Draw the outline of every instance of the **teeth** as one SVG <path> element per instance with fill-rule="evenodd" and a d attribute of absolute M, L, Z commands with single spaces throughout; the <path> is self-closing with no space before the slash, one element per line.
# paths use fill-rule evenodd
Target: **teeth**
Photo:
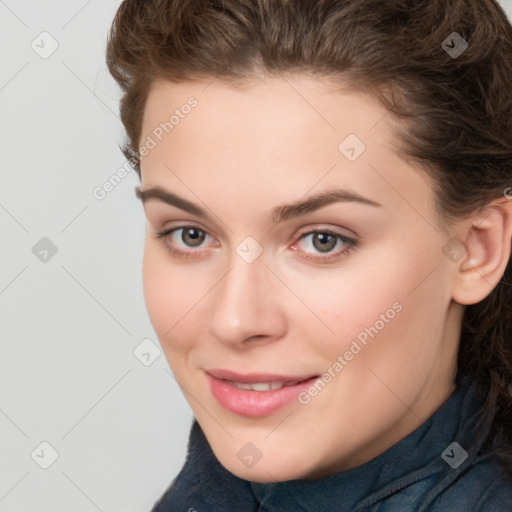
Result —
<path fill-rule="evenodd" d="M 240 383 L 234 383 L 234 384 L 238 389 L 247 390 L 251 390 L 251 386 L 250 384 Z"/>
<path fill-rule="evenodd" d="M 271 390 L 271 384 L 269 383 L 253 383 L 255 384 L 250 384 L 250 388 L 254 391 L 267 391 Z"/>
<path fill-rule="evenodd" d="M 292 386 L 298 384 L 299 380 L 294 382 L 285 383 L 281 382 L 257 383 L 245 383 L 231 382 L 232 385 L 237 388 L 242 390 L 263 391 L 276 390 L 286 386 Z"/>

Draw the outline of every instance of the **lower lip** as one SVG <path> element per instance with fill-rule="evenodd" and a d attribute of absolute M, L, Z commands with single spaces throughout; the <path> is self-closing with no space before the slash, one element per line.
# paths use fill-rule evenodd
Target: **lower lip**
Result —
<path fill-rule="evenodd" d="M 279 389 L 266 391 L 241 390 L 229 384 L 223 380 L 215 378 L 207 374 L 211 391 L 213 395 L 222 406 L 229 411 L 239 415 L 253 418 L 267 416 L 277 411 L 297 398 L 298 395 L 312 385 L 319 377 L 312 378 L 292 386 L 285 386 Z"/>

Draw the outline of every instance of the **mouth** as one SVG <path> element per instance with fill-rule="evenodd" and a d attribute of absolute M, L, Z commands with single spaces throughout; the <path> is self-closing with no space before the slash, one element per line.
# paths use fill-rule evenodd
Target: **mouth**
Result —
<path fill-rule="evenodd" d="M 299 375 L 289 376 L 278 374 L 264 374 L 260 373 L 240 374 L 227 370 L 207 370 L 206 374 L 210 387 L 210 391 L 217 401 L 227 410 L 238 415 L 256 418 L 270 415 L 296 399 L 299 394 L 310 386 L 318 379 L 320 375 Z"/>
<path fill-rule="evenodd" d="M 231 381 L 227 380 L 227 384 L 235 387 L 238 389 L 256 391 L 267 391 L 279 389 L 286 386 L 294 386 L 298 384 L 303 381 L 295 381 L 290 383 L 286 382 L 266 382 L 244 383 Z"/>

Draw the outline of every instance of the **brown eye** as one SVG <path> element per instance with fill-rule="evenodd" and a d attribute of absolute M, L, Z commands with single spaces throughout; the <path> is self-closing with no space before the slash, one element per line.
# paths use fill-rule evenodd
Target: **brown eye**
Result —
<path fill-rule="evenodd" d="M 336 246 L 338 237 L 334 235 L 327 233 L 318 232 L 313 234 L 312 244 L 315 248 L 321 252 L 328 252 L 332 250 Z"/>
<path fill-rule="evenodd" d="M 205 230 L 193 225 L 184 225 L 161 231 L 155 234 L 156 239 L 160 240 L 165 247 L 173 257 L 181 259 L 202 260 L 209 258 L 204 254 L 207 247 L 204 243 L 207 239 L 213 247 L 218 247 L 219 243 Z"/>
<path fill-rule="evenodd" d="M 182 228 L 181 240 L 187 245 L 193 247 L 198 246 L 202 244 L 206 236 L 205 232 L 197 228 L 193 227 L 188 227 L 186 228 Z"/>
<path fill-rule="evenodd" d="M 309 231 L 301 235 L 298 242 L 291 247 L 294 251 L 298 250 L 301 258 L 318 263 L 332 263 L 346 256 L 359 245 L 357 241 L 342 234 L 328 230 L 319 229 Z"/>

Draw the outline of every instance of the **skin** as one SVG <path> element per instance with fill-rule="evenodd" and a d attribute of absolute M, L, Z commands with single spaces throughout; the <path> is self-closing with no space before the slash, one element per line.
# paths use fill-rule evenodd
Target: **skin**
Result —
<path fill-rule="evenodd" d="M 143 119 L 141 145 L 160 123 L 193 96 L 199 104 L 142 159 L 142 191 L 157 185 L 207 210 L 207 219 L 158 200 L 144 201 L 147 228 L 143 272 L 146 307 L 171 369 L 181 387 L 217 458 L 229 471 L 242 478 L 259 482 L 318 478 L 362 464 L 380 454 L 421 425 L 452 395 L 463 305 L 484 299 L 499 278 L 509 257 L 510 210 L 460 222 L 449 233 L 441 229 L 436 216 L 432 184 L 418 166 L 400 158 L 396 150 L 398 125 L 380 104 L 371 97 L 303 75 L 257 79 L 242 88 L 215 81 L 155 82 L 150 92 Z M 296 401 L 268 416 L 250 419 L 227 411 L 212 397 L 204 370 L 218 367 L 242 373 L 259 372 L 292 375 L 322 374 L 344 353 L 357 335 L 372 325 L 397 302 L 402 308 L 306 406 Z M 272 211 L 277 206 L 292 203 L 333 188 L 345 188 L 381 205 L 374 206 L 353 202 L 338 202 L 272 226 Z M 347 252 L 341 239 L 325 253 L 308 232 L 335 232 L 357 240 L 357 246 Z M 337 148 L 349 133 L 358 135 L 367 149 L 352 163 Z M 252 264 L 241 258 L 235 248 L 249 235 L 264 249 Z M 254 444 L 263 456 L 252 468 L 246 467 L 236 454 L 248 441 Z M 467 246 L 465 256 L 455 262 L 443 254 L 443 246 L 455 235 Z M 178 228 L 191 224 L 208 234 L 198 248 Z M 177 231 L 160 240 L 155 234 L 175 227 Z M 169 246 L 189 255 L 183 259 L 170 253 Z M 494 237 L 493 230 L 501 221 L 502 231 Z M 327 264 L 320 259 L 338 254 Z"/>

